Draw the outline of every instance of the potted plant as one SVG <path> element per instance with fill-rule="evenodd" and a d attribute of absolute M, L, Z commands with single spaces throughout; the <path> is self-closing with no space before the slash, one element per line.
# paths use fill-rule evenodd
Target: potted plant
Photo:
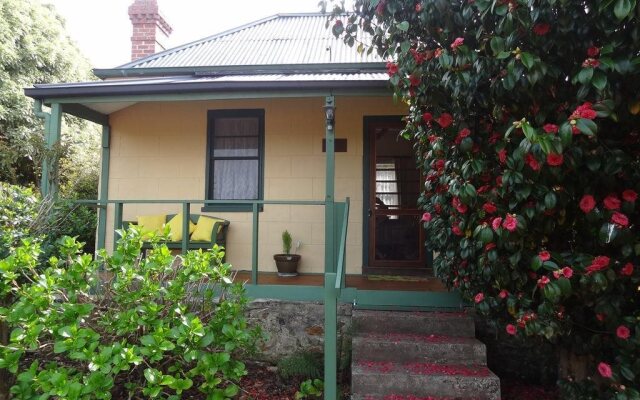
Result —
<path fill-rule="evenodd" d="M 301 256 L 295 253 L 291 254 L 292 240 L 292 236 L 286 229 L 282 234 L 283 254 L 275 254 L 274 256 L 279 276 L 296 276 L 298 264 Z M 296 244 L 296 252 L 302 243 L 299 240 Z"/>

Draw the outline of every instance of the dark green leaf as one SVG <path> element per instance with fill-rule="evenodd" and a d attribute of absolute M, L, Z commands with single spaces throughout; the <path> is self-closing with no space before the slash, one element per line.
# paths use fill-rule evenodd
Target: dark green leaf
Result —
<path fill-rule="evenodd" d="M 586 135 L 591 136 L 595 135 L 597 132 L 597 127 L 596 123 L 591 120 L 582 118 L 577 120 L 576 126 L 582 133 Z"/>

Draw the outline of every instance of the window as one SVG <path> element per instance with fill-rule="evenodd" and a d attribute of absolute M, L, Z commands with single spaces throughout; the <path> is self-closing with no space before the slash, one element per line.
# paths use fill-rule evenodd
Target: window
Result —
<path fill-rule="evenodd" d="M 207 200 L 255 200 L 263 197 L 264 110 L 213 110 L 208 112 L 207 170 L 206 181 Z M 251 205 L 229 205 L 227 206 L 205 206 L 206 211 L 242 211 L 251 209 Z"/>

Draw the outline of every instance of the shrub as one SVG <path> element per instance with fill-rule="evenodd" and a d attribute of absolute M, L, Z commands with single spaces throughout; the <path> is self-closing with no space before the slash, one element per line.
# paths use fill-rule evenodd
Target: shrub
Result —
<path fill-rule="evenodd" d="M 243 315 L 246 299 L 242 285 L 232 283 L 229 265 L 221 262 L 223 253 L 217 247 L 210 251 L 192 251 L 182 256 L 172 256 L 165 245 L 158 245 L 143 258 L 140 252 L 142 241 L 138 231 L 124 231 L 112 256 L 102 252 L 96 262 L 90 255 L 80 253 L 81 245 L 68 236 L 60 240 L 59 258 L 52 257 L 47 267 L 37 271 L 40 248 L 37 243 L 27 240 L 6 258 L 0 261 L 0 296 L 13 295 L 13 303 L 0 310 L 0 318 L 12 326 L 9 345 L 0 350 L 0 367 L 18 375 L 11 391 L 15 399 L 32 399 L 50 397 L 70 399 L 147 398 L 179 399 L 187 391 L 196 389 L 212 400 L 234 397 L 238 391 L 237 382 L 246 372 L 244 364 L 237 359 L 238 353 L 253 348 L 258 332 L 249 330 Z M 18 276 L 24 277 L 22 285 L 15 282 Z"/>
<path fill-rule="evenodd" d="M 295 378 L 310 379 L 321 378 L 323 375 L 323 364 L 322 355 L 310 352 L 298 352 L 284 358 L 279 361 L 277 365 L 279 374 L 283 379 Z"/>
<path fill-rule="evenodd" d="M 19 245 L 21 240 L 29 235 L 34 224 L 37 219 L 39 208 L 39 201 L 31 189 L 0 182 L 0 259 L 9 255 L 15 247 Z"/>
<path fill-rule="evenodd" d="M 372 48 L 388 59 L 387 70 L 397 98 L 410 105 L 403 137 L 415 138 L 419 166 L 425 173 L 424 193 L 420 198 L 428 247 L 438 253 L 433 267 L 449 285 L 458 288 L 482 313 L 495 319 L 508 334 L 544 337 L 591 358 L 590 372 L 597 376 L 601 397 L 639 399 L 640 352 L 639 257 L 637 194 L 640 189 L 640 78 L 640 13 L 635 0 L 588 1 L 548 0 L 477 0 L 473 1 L 355 0 L 355 13 L 347 17 L 336 11 L 333 32 L 350 44 L 359 43 L 361 28 L 371 35 Z"/>

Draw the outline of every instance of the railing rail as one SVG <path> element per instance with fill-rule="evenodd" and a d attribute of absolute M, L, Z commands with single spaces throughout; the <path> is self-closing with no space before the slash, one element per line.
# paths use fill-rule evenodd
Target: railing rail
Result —
<path fill-rule="evenodd" d="M 335 286 L 339 297 L 341 291 L 344 286 L 345 282 L 346 266 L 345 267 L 346 259 L 346 242 L 348 227 L 348 222 L 350 202 L 350 198 L 347 197 L 344 204 L 344 210 L 342 222 L 342 226 L 340 228 L 339 249 L 338 251 L 337 270 Z"/>

